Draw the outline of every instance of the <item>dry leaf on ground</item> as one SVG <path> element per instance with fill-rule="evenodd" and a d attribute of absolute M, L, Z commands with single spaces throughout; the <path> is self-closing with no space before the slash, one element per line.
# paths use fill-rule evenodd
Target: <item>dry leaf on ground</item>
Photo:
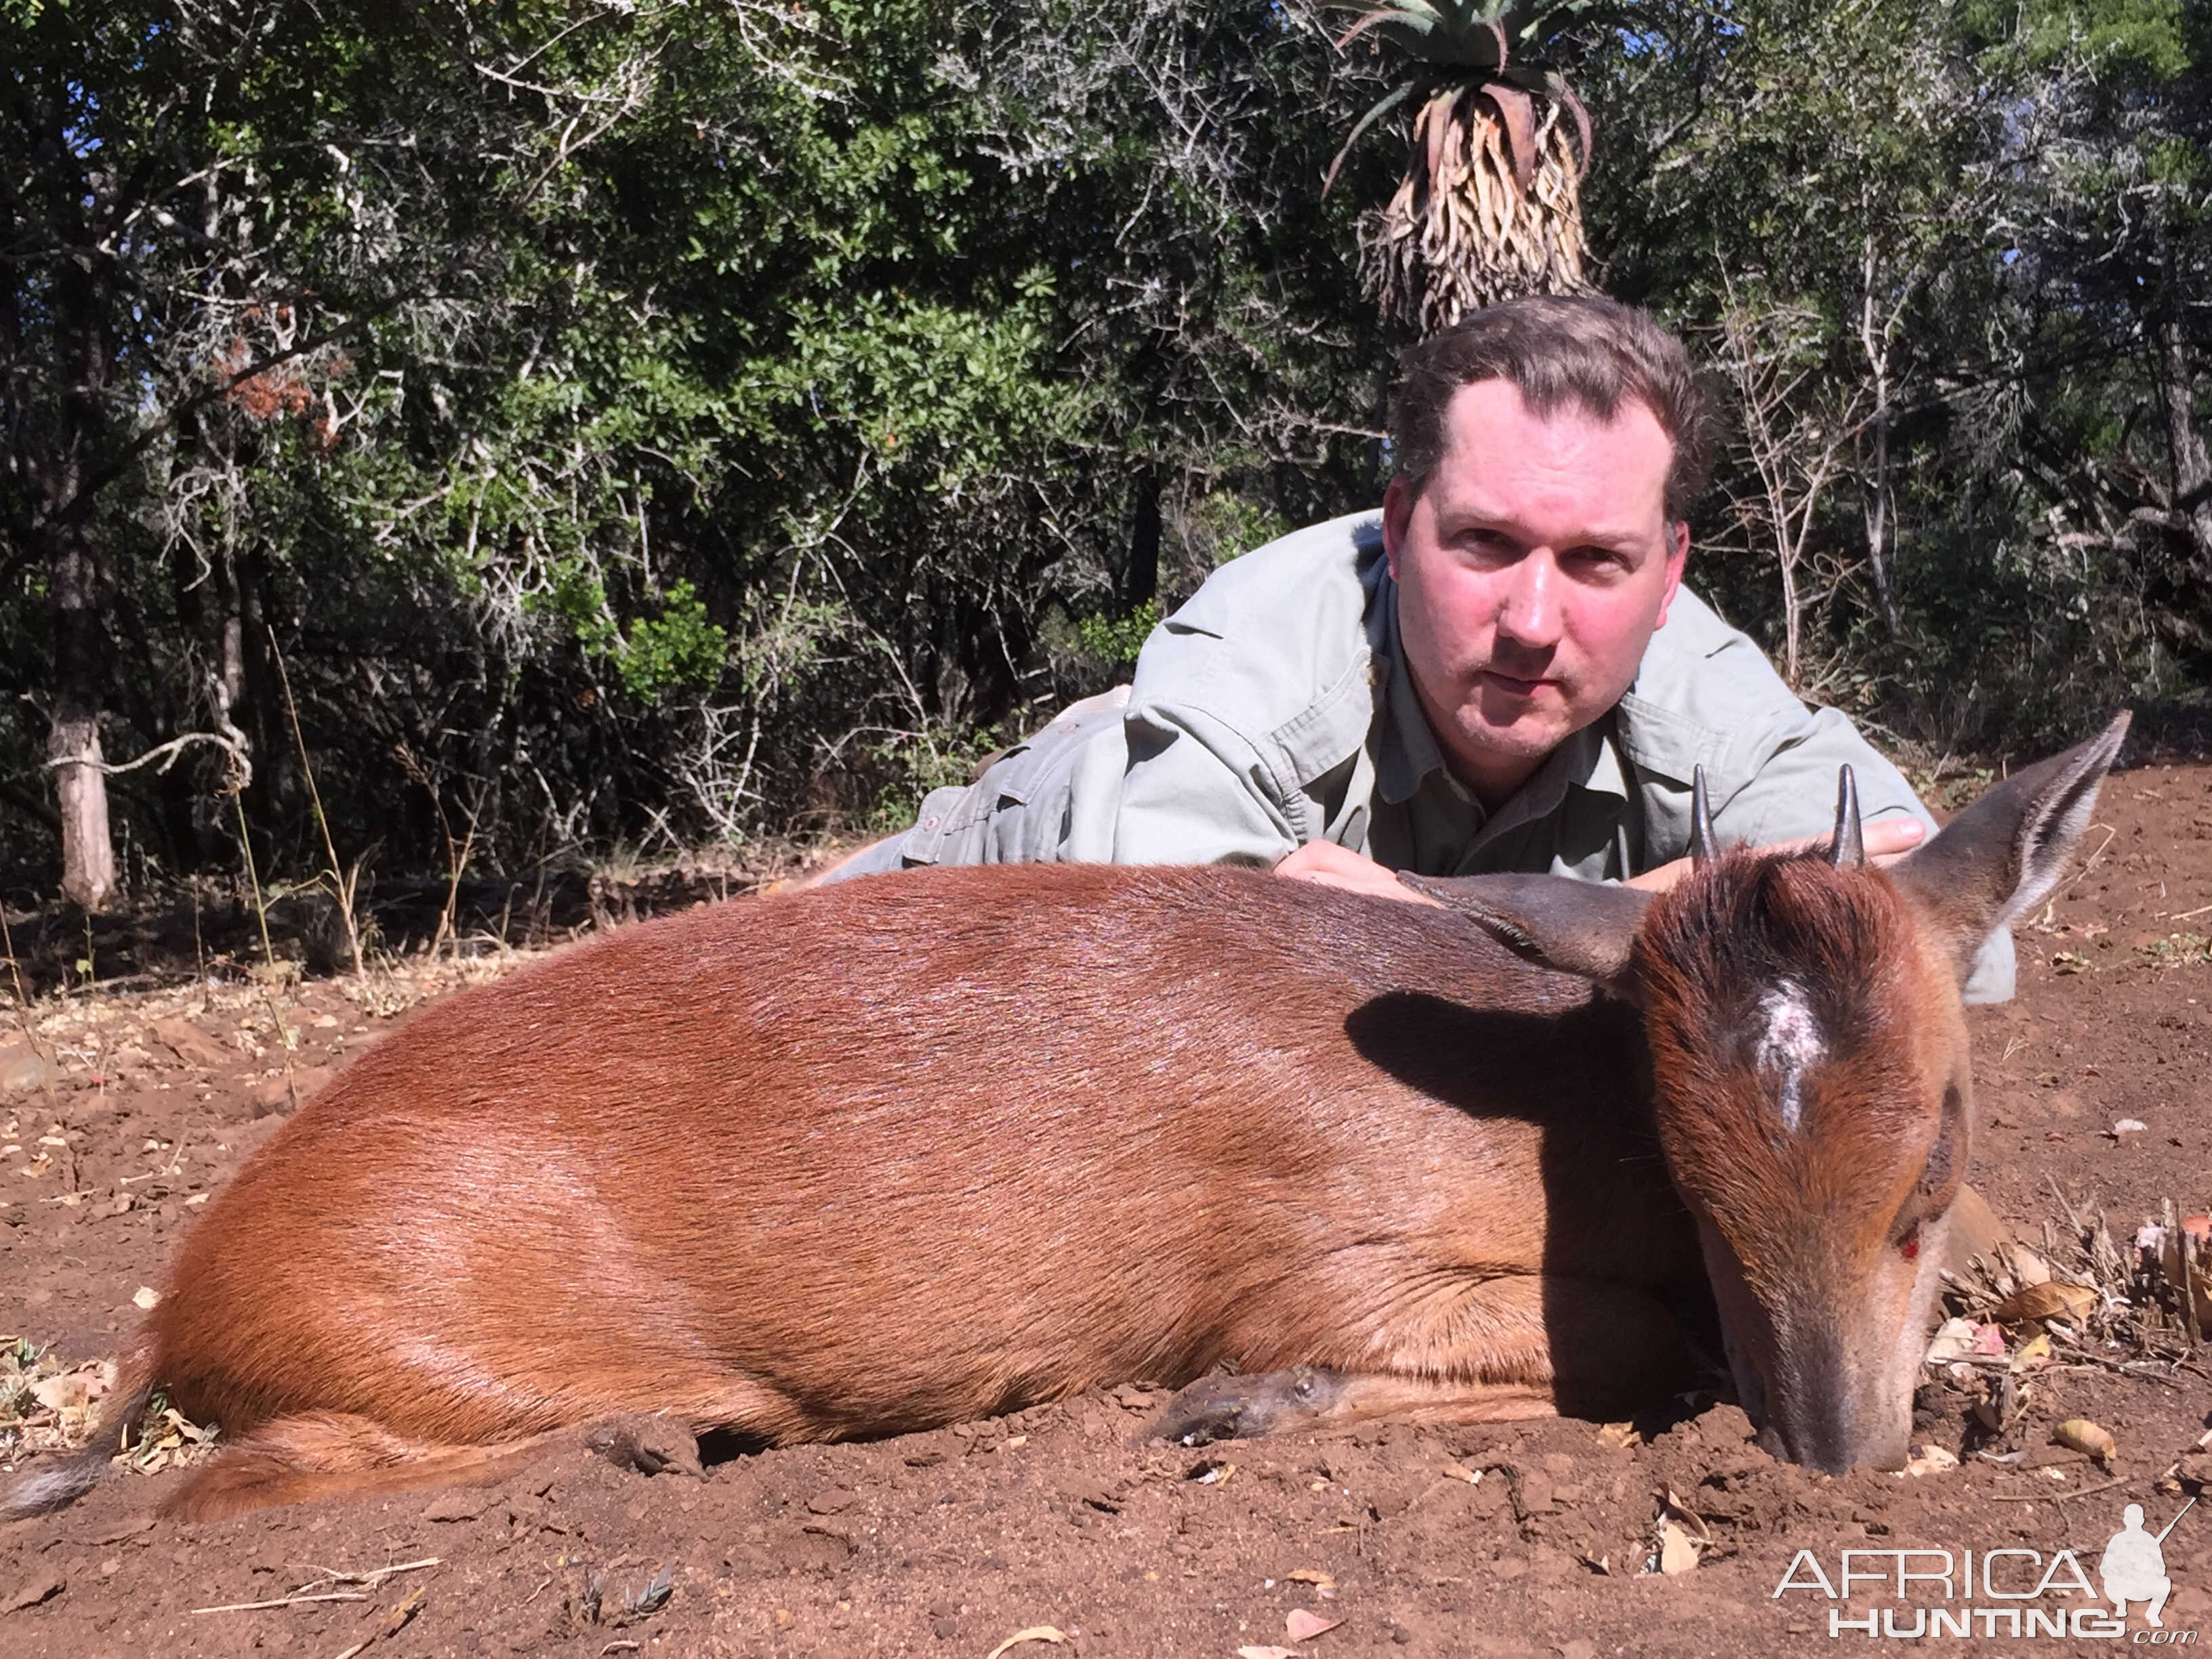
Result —
<path fill-rule="evenodd" d="M 2051 1443 L 2084 1454 L 2108 1465 L 2117 1456 L 2117 1443 L 2111 1432 L 2088 1419 L 2073 1418 L 2060 1423 L 2052 1431 Z"/>
<path fill-rule="evenodd" d="M 1937 1443 L 1913 1444 L 1903 1474 L 1917 1477 L 1943 1473 L 1957 1468 L 1960 1463 L 1956 1455 Z"/>
<path fill-rule="evenodd" d="M 1658 1525 L 1659 1540 L 1658 1567 L 1662 1575 L 1675 1576 L 1692 1571 L 1698 1565 L 1700 1547 L 1711 1541 L 1706 1522 L 1670 1489 L 1666 1492 Z"/>
<path fill-rule="evenodd" d="M 1991 1317 L 2000 1323 L 2016 1324 L 2030 1321 L 2056 1318 L 2078 1324 L 2096 1307 L 2099 1299 L 2096 1291 L 2086 1286 L 2051 1279 L 2041 1284 L 2026 1286 L 1992 1309 Z"/>
<path fill-rule="evenodd" d="M 1051 1626 L 1037 1626 L 1019 1631 L 1005 1639 L 991 1650 L 988 1659 L 998 1659 L 1014 1647 L 1027 1643 L 1065 1644 L 1067 1638 L 1063 1632 Z"/>
<path fill-rule="evenodd" d="M 1292 1608 L 1286 1616 L 1285 1622 L 1287 1634 L 1292 1642 L 1304 1642 L 1310 1640 L 1336 1627 L 1342 1623 L 1342 1620 L 1325 1618 L 1304 1608 Z"/>

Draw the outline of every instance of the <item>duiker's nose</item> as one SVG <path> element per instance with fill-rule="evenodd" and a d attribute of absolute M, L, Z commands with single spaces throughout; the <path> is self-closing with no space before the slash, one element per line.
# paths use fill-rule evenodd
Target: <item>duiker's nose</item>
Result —
<path fill-rule="evenodd" d="M 1786 1419 L 1771 1420 L 1760 1431 L 1756 1442 L 1770 1454 L 1828 1474 L 1841 1474 L 1856 1468 L 1898 1469 L 1906 1465 L 1910 1437 L 1909 1418 L 1880 1411 L 1873 1400 L 1859 1397 L 1849 1388 L 1820 1389 L 1812 1398 L 1802 1399 Z"/>

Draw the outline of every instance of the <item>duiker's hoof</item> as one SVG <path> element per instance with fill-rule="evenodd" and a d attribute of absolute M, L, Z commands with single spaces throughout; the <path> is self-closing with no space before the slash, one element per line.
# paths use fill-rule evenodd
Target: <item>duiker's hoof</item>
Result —
<path fill-rule="evenodd" d="M 586 1445 L 619 1468 L 648 1476 L 665 1473 L 704 1478 L 696 1437 L 681 1423 L 660 1415 L 627 1414 L 602 1420 L 586 1431 Z"/>
<path fill-rule="evenodd" d="M 1341 1391 L 1341 1377 L 1336 1373 L 1308 1366 L 1251 1376 L 1210 1375 L 1176 1394 L 1146 1431 L 1146 1439 L 1199 1447 L 1218 1440 L 1255 1437 L 1284 1431 L 1318 1419 L 1331 1410 Z"/>

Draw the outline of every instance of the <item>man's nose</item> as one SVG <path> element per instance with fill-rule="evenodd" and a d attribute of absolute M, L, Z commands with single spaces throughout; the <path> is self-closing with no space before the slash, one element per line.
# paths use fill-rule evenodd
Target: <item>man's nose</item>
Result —
<path fill-rule="evenodd" d="M 1498 623 L 1499 631 L 1523 647 L 1548 650 L 1559 643 L 1563 630 L 1559 574 L 1555 559 L 1547 549 L 1532 549 L 1515 563 Z"/>

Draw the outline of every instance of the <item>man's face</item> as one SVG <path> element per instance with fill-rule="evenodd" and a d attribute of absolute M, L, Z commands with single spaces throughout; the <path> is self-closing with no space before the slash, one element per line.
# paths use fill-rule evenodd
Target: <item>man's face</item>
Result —
<path fill-rule="evenodd" d="M 1664 490 L 1673 446 L 1648 406 L 1625 401 L 1609 423 L 1571 405 L 1543 417 L 1530 411 L 1511 382 L 1492 379 L 1460 389 L 1446 410 L 1446 450 L 1418 492 L 1394 479 L 1385 501 L 1385 541 L 1391 573 L 1399 586 L 1399 626 L 1411 680 L 1453 772 L 1490 806 L 1510 794 L 1561 741 L 1607 713 L 1632 682 L 1650 635 L 1662 623 L 1683 571 L 1688 527 L 1666 520 Z"/>

